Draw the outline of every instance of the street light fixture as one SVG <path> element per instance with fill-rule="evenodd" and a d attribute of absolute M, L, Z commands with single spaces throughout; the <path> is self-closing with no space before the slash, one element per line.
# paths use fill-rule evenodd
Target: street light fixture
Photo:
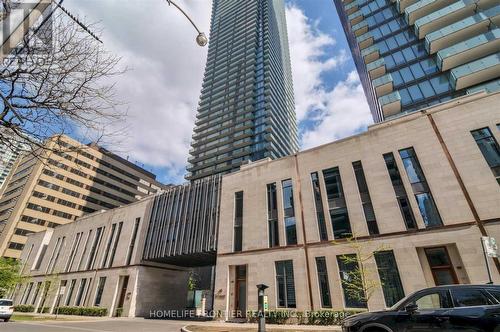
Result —
<path fill-rule="evenodd" d="M 208 38 L 206 37 L 205 33 L 201 32 L 187 13 L 174 2 L 171 0 L 166 0 L 169 5 L 172 5 L 176 7 L 190 22 L 196 30 L 198 33 L 196 40 L 197 44 L 202 47 L 206 46 L 208 42 Z"/>

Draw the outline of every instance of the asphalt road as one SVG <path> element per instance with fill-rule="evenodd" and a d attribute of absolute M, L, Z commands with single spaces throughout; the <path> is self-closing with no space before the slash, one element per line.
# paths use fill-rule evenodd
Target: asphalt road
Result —
<path fill-rule="evenodd" d="M 78 332 L 155 332 L 180 332 L 181 327 L 189 324 L 189 322 L 162 320 L 122 319 L 102 320 L 92 321 L 75 321 L 71 322 L 65 321 L 52 321 L 30 322 L 13 321 L 6 323 L 0 321 L 0 331 L 5 332 Z"/>

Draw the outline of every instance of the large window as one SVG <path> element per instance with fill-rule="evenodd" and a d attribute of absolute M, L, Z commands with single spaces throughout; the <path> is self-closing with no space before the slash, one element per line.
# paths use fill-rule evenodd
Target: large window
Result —
<path fill-rule="evenodd" d="M 66 299 L 65 304 L 66 306 L 70 305 L 70 303 L 74 289 L 74 288 L 76 284 L 76 279 L 72 279 L 70 283 L 69 290 L 68 290 Z"/>
<path fill-rule="evenodd" d="M 71 269 L 77 252 L 80 244 L 83 233 L 84 232 L 80 232 L 76 234 L 68 259 L 67 264 L 64 271 L 68 273 Z"/>
<path fill-rule="evenodd" d="M 433 276 L 435 283 L 437 286 L 441 285 L 458 284 L 458 279 L 456 275 L 455 270 L 449 255 L 446 247 L 435 247 L 433 248 L 425 248 L 425 253 Z"/>
<path fill-rule="evenodd" d="M 356 254 L 349 254 L 347 255 L 337 256 L 337 260 L 339 268 L 340 278 L 343 290 L 345 307 L 348 308 L 367 308 L 366 301 L 362 301 L 366 296 L 363 290 L 359 266 L 357 260 Z"/>
<path fill-rule="evenodd" d="M 32 299 L 30 304 L 33 305 L 35 305 L 37 299 L 41 288 L 42 288 L 42 282 L 38 282 L 35 289 L 35 292 Z"/>
<path fill-rule="evenodd" d="M 98 248 L 99 248 L 102 236 L 103 230 L 104 227 L 101 227 L 97 228 L 96 233 L 91 249 L 87 263 L 86 269 L 89 270 L 89 269 L 93 269 Z"/>
<path fill-rule="evenodd" d="M 357 183 L 360 196 L 365 218 L 368 228 L 370 235 L 374 235 L 379 234 L 379 230 L 377 224 L 374 210 L 365 176 L 361 161 L 357 161 L 352 163 Z"/>
<path fill-rule="evenodd" d="M 290 179 L 282 181 L 283 196 L 284 216 L 285 225 L 286 241 L 286 245 L 292 245 L 297 244 L 296 220 L 295 215 L 294 205 L 293 186 L 292 181 L 293 180 Z"/>
<path fill-rule="evenodd" d="M 108 239 L 105 249 L 104 255 L 101 264 L 101 268 L 105 268 L 108 260 L 109 255 L 114 238 L 116 230 L 117 223 L 113 223 L 111 227 L 111 230 Z"/>
<path fill-rule="evenodd" d="M 46 252 L 48 245 L 47 244 L 43 244 L 41 250 L 39 256 L 38 256 L 35 264 L 33 268 L 34 270 L 38 270 L 40 267 Z"/>
<path fill-rule="evenodd" d="M 82 253 L 80 257 L 80 261 L 78 265 L 78 270 L 80 270 L 83 268 L 84 260 L 88 245 L 89 242 L 92 234 L 92 230 L 89 230 L 89 232 L 86 238 Z"/>
<path fill-rule="evenodd" d="M 408 229 L 416 229 L 417 227 L 411 206 L 407 196 L 406 190 L 403 184 L 403 182 L 395 159 L 393 153 L 388 153 L 383 155 L 389 174 L 400 210 L 406 227 Z"/>
<path fill-rule="evenodd" d="M 77 294 L 74 305 L 77 306 L 83 305 L 82 304 L 82 303 L 84 292 L 86 287 L 87 279 L 85 278 L 83 278 L 80 282 L 79 288 Z"/>
<path fill-rule="evenodd" d="M 140 218 L 136 218 L 131 238 L 127 255 L 126 264 L 126 265 L 130 265 L 134 249 L 140 222 Z"/>
<path fill-rule="evenodd" d="M 276 183 L 272 183 L 267 185 L 267 205 L 268 227 L 269 243 L 269 247 L 279 246 L 279 230 L 277 208 L 277 200 Z"/>
<path fill-rule="evenodd" d="M 405 296 L 401 281 L 400 276 L 394 255 L 393 251 L 381 251 L 374 254 L 375 258 L 385 300 L 386 306 L 390 307 L 396 303 Z"/>
<path fill-rule="evenodd" d="M 275 262 L 276 272 L 277 301 L 278 307 L 289 308 L 296 308 L 295 288 L 294 281 L 293 264 L 293 260 L 286 260 L 284 261 L 279 261 Z"/>
<path fill-rule="evenodd" d="M 491 169 L 499 184 L 500 184 L 500 148 L 498 143 L 492 134 L 489 128 L 483 128 L 471 132 L 478 146 Z"/>
<path fill-rule="evenodd" d="M 243 229 L 243 192 L 242 191 L 234 193 L 234 197 L 234 251 L 237 252 L 242 251 L 242 243 L 243 237 L 242 239 L 243 233 L 242 235 Z"/>
<path fill-rule="evenodd" d="M 123 222 L 119 222 L 116 236 L 110 256 L 109 261 L 107 266 L 110 267 L 112 267 L 114 260 L 117 248 L 120 238 L 123 225 Z"/>
<path fill-rule="evenodd" d="M 442 225 L 442 221 L 433 198 L 429 188 L 425 177 L 414 150 L 413 148 L 408 148 L 399 151 L 401 157 L 409 180 L 412 186 L 412 189 L 418 204 L 418 206 L 426 227 L 434 227 Z"/>
<path fill-rule="evenodd" d="M 329 207 L 330 216 L 335 240 L 336 239 L 350 237 L 352 233 L 347 209 L 340 176 L 339 168 L 335 167 L 327 170 L 323 170 L 323 174 Z"/>
<path fill-rule="evenodd" d="M 27 286 L 23 295 L 23 297 L 21 301 L 21 304 L 26 304 L 31 294 L 32 289 L 34 284 L 33 282 L 30 282 Z"/>
<path fill-rule="evenodd" d="M 323 308 L 331 308 L 332 306 L 329 284 L 327 269 L 326 261 L 325 257 L 316 257 L 316 264 L 318 276 L 318 280 L 321 298 L 321 304 Z"/>
<path fill-rule="evenodd" d="M 94 306 L 96 307 L 100 306 L 101 301 L 104 288 L 105 287 L 106 277 L 100 277 L 98 282 L 95 299 L 94 302 Z"/>
<path fill-rule="evenodd" d="M 327 241 L 328 237 L 323 206 L 321 191 L 318 173 L 314 172 L 315 173 L 311 173 L 311 178 L 314 197 L 318 226 L 320 238 L 321 241 Z"/>

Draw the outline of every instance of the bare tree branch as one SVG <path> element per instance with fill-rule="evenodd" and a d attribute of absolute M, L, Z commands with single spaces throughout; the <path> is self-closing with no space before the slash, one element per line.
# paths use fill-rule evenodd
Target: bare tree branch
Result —
<path fill-rule="evenodd" d="M 13 138 L 29 147 L 26 152 L 31 153 L 38 157 L 45 155 L 39 151 L 50 147 L 43 143 L 54 136 L 73 133 L 80 140 L 97 143 L 107 137 L 122 136 L 122 130 L 113 131 L 109 128 L 117 128 L 125 118 L 124 104 L 117 100 L 114 91 L 115 79 L 127 69 L 118 69 L 120 58 L 108 53 L 103 46 L 64 13 L 56 8 L 50 20 L 46 20 L 42 27 L 38 27 L 36 37 L 31 33 L 27 34 L 19 50 L 7 60 L 0 72 L 0 105 L 4 105 L 0 112 L 0 128 L 9 131 L 9 135 L 0 135 L 0 144 L 15 149 L 15 144 L 5 141 Z M 51 145 L 51 149 L 64 149 L 59 144 Z M 97 30 L 96 26 L 92 25 L 93 30 Z"/>

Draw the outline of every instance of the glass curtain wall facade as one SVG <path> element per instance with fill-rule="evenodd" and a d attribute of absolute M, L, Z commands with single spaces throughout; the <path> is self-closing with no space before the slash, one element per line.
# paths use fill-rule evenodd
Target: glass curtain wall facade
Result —
<path fill-rule="evenodd" d="M 500 89 L 500 3 L 496 0 L 336 0 L 334 1 L 346 34 L 375 123 L 445 101 L 455 97 L 480 90 L 495 91 Z"/>
<path fill-rule="evenodd" d="M 293 88 L 285 13 L 284 0 L 213 0 L 210 40 L 206 67 L 190 153 L 187 180 L 194 180 L 215 174 L 223 174 L 238 170 L 242 163 L 267 158 L 278 158 L 295 153 L 298 149 L 298 133 L 294 108 Z"/>

